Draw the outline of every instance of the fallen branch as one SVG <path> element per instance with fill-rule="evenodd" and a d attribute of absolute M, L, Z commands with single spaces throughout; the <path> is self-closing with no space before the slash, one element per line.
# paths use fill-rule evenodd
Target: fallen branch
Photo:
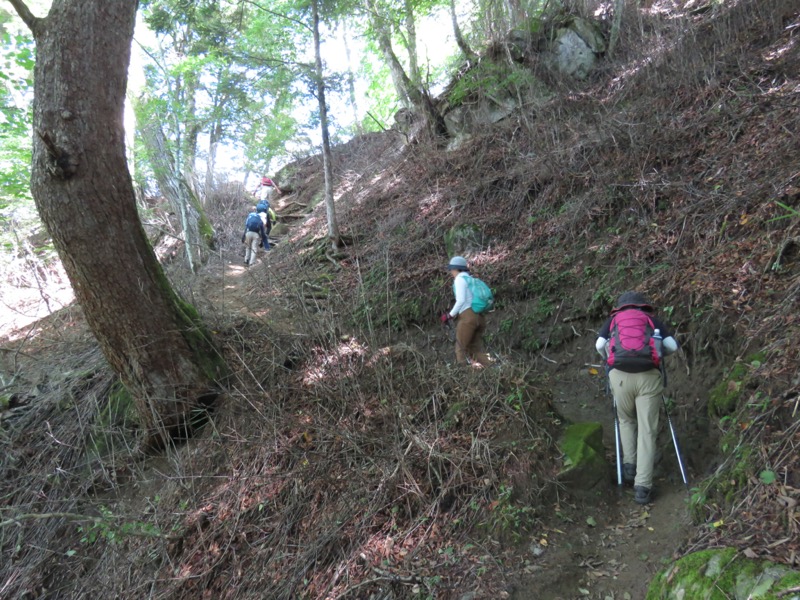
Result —
<path fill-rule="evenodd" d="M 796 587 L 789 588 L 785 590 L 783 590 L 775 594 L 777 598 L 778 597 L 783 597 L 793 593 L 798 592 L 800 591 L 800 586 L 794 586 Z"/>

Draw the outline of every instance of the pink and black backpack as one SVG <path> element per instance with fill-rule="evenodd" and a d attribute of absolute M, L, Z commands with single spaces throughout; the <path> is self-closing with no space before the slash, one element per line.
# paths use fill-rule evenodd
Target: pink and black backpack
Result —
<path fill-rule="evenodd" d="M 631 369 L 636 372 L 659 367 L 660 361 L 653 336 L 655 327 L 652 320 L 648 314 L 639 308 L 625 307 L 613 314 L 610 326 L 610 338 L 608 346 L 608 358 L 607 362 L 610 367 L 622 370 Z"/>

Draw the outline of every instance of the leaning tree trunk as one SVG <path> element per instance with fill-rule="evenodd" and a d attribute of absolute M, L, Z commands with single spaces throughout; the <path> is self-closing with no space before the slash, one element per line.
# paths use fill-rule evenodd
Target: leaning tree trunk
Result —
<path fill-rule="evenodd" d="M 409 108 L 414 104 L 412 96 L 413 92 L 411 81 L 393 50 L 390 33 L 383 21 L 382 12 L 374 0 L 364 0 L 366 8 L 379 50 L 388 65 L 397 96 L 404 107 Z"/>
<path fill-rule="evenodd" d="M 419 68 L 418 57 L 418 49 L 416 27 L 414 12 L 414 6 L 412 0 L 405 0 L 404 4 L 406 41 L 409 63 L 409 77 L 412 85 L 417 88 L 422 87 L 422 76 Z"/>
<path fill-rule="evenodd" d="M 456 43 L 467 61 L 472 62 L 477 61 L 478 57 L 476 53 L 472 49 L 467 42 L 459 25 L 458 20 L 455 3 L 455 0 L 450 0 L 450 13 L 454 36 Z"/>
<path fill-rule="evenodd" d="M 425 128 L 432 138 L 439 138 L 445 136 L 447 132 L 443 118 L 437 108 L 426 87 L 422 85 L 415 85 L 407 74 L 393 49 L 390 32 L 385 25 L 381 14 L 374 0 L 364 0 L 369 14 L 370 22 L 374 30 L 378 47 L 389 67 L 392 78 L 398 97 L 404 106 L 413 108 L 416 113 L 424 119 Z"/>
<path fill-rule="evenodd" d="M 40 215 L 52 238 L 89 324 L 112 368 L 117 372 L 134 401 L 149 444 L 163 443 L 167 433 L 181 427 L 193 408 L 214 398 L 217 392 L 216 380 L 225 368 L 195 310 L 174 293 L 157 260 L 137 216 L 134 192 L 126 162 L 123 125 L 123 111 L 137 0 L 54 0 L 47 18 L 35 18 L 21 0 L 9 0 L 34 34 L 37 52 L 34 74 L 34 135 L 31 189 Z"/>

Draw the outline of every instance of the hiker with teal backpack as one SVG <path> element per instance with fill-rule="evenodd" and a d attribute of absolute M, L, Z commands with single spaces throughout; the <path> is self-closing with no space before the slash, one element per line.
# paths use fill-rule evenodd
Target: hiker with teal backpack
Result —
<path fill-rule="evenodd" d="M 650 504 L 653 496 L 653 470 L 656 453 L 656 438 L 664 384 L 661 358 L 678 350 L 678 344 L 668 326 L 654 314 L 654 308 L 641 293 L 629 291 L 622 294 L 598 334 L 596 349 L 606 359 L 608 382 L 613 397 L 618 423 L 618 441 L 621 445 L 622 455 L 617 457 L 618 478 L 633 486 L 635 503 Z M 682 464 L 676 443 L 679 464 Z"/>
<path fill-rule="evenodd" d="M 453 287 L 455 303 L 452 309 L 441 317 L 442 323 L 446 324 L 455 319 L 456 323 L 456 338 L 455 345 L 456 361 L 462 364 L 467 363 L 487 366 L 491 363 L 488 356 L 483 349 L 483 334 L 485 330 L 485 313 L 493 308 L 494 299 L 490 289 L 483 281 L 470 275 L 466 259 L 460 256 L 454 256 L 446 266 L 454 280 Z"/>

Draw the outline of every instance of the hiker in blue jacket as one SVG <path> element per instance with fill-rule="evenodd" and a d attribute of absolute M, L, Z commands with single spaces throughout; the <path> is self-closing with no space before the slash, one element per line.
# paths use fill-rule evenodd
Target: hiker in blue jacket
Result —
<path fill-rule="evenodd" d="M 246 244 L 245 259 L 244 261 L 246 266 L 250 266 L 255 262 L 257 255 L 259 246 L 263 246 L 267 250 L 270 248 L 264 223 L 260 215 L 255 210 L 246 217 L 244 232 L 242 236 L 242 243 Z"/>
<path fill-rule="evenodd" d="M 659 368 L 661 358 L 676 351 L 678 344 L 667 324 L 654 315 L 654 308 L 641 293 L 629 290 L 620 296 L 609 317 L 600 330 L 596 342 L 596 349 L 606 361 L 610 388 L 616 401 L 622 449 L 622 475 L 625 482 L 634 485 L 634 501 L 639 504 L 649 504 L 652 500 L 653 469 L 656 452 L 656 440 L 663 387 L 662 373 Z M 654 335 L 658 329 L 662 339 L 660 350 Z"/>
<path fill-rule="evenodd" d="M 277 220 L 277 216 L 273 209 L 269 205 L 269 203 L 265 201 L 260 201 L 257 205 L 255 210 L 261 218 L 264 225 L 265 231 L 264 243 L 263 243 L 265 250 L 270 250 L 269 235 L 273 227 Z"/>

